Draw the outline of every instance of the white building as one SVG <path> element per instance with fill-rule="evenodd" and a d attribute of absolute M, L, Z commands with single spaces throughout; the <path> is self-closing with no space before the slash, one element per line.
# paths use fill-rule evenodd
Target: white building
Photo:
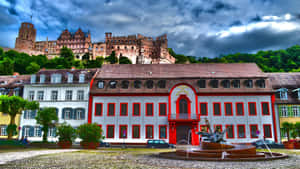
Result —
<path fill-rule="evenodd" d="M 76 128 L 77 127 L 82 124 L 87 123 L 88 113 L 87 115 L 89 94 L 90 82 L 92 78 L 96 71 L 95 69 L 84 69 L 80 70 L 74 69 L 64 69 L 62 70 L 41 70 L 36 74 L 31 75 L 31 79 L 29 83 L 24 85 L 24 94 L 23 96 L 25 99 L 37 101 L 40 103 L 40 108 L 49 107 L 53 107 L 57 109 L 57 113 L 59 120 L 58 122 L 61 123 L 66 122 Z M 37 111 L 35 110 L 33 111 L 26 111 L 22 113 L 21 120 L 21 129 L 19 137 L 23 137 L 27 136 L 30 141 L 42 141 L 42 136 L 41 127 L 36 122 L 35 118 Z M 55 128 L 50 128 L 48 135 L 48 141 L 56 141 L 56 132 Z"/>
<path fill-rule="evenodd" d="M 212 131 L 216 128 L 224 129 L 228 128 L 225 138 L 228 142 L 241 143 L 248 143 L 259 139 L 266 138 L 277 141 L 280 137 L 277 133 L 277 126 L 275 113 L 273 109 L 274 102 L 271 98 L 275 95 L 271 87 L 268 77 L 254 64 L 187 64 L 183 65 L 173 64 L 168 65 L 104 65 L 93 81 L 91 86 L 88 123 L 97 123 L 104 130 L 105 141 L 113 143 L 144 144 L 150 139 L 163 139 L 170 143 L 174 144 L 190 140 L 193 145 L 199 144 L 199 138 L 196 132 L 202 130 L 208 130 L 204 119 L 209 119 Z"/>

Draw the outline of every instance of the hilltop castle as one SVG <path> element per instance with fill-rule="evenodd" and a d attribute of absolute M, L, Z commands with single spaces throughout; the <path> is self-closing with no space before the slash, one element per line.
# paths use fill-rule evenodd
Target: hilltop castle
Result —
<path fill-rule="evenodd" d="M 98 56 L 108 57 L 114 50 L 117 57 L 125 56 L 129 58 L 135 65 L 136 63 L 143 64 L 150 64 L 175 63 L 175 58 L 170 55 L 168 51 L 168 42 L 166 34 L 158 37 L 155 39 L 138 34 L 139 35 L 121 36 L 112 36 L 112 33 L 105 33 L 105 42 L 97 42 L 93 43 L 91 40 L 91 32 L 83 32 L 80 28 L 75 32 L 71 32 L 67 29 L 63 31 L 60 35 L 57 40 L 53 40 L 49 41 L 47 37 L 47 41 L 36 41 L 36 30 L 33 24 L 24 22 L 21 25 L 18 36 L 16 39 L 15 48 L 16 50 L 30 54 L 45 54 L 50 59 L 55 57 L 59 55 L 60 49 L 65 46 L 66 47 L 71 48 L 75 56 L 75 59 L 82 59 L 82 55 L 83 56 L 88 53 L 90 57 L 90 59 L 94 59 Z"/>

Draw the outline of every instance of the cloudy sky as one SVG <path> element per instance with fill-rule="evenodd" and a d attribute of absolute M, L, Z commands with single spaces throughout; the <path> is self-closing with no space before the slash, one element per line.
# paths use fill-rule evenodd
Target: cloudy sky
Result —
<path fill-rule="evenodd" d="M 33 16 L 32 20 L 37 30 L 37 40 L 45 40 L 47 36 L 51 40 L 56 40 L 62 30 L 67 29 L 75 32 L 79 27 L 85 31 L 90 30 L 92 35 L 92 42 L 103 41 L 105 32 L 111 32 L 116 35 L 124 35 L 141 33 L 145 35 L 154 37 L 162 34 L 167 33 L 169 41 L 169 47 L 173 48 L 175 52 L 200 57 L 206 56 L 213 57 L 223 54 L 242 52 L 255 52 L 260 50 L 279 49 L 284 49 L 296 44 L 300 44 L 300 0 L 49 0 L 0 0 L 0 46 L 9 47 L 14 47 L 15 39 L 17 35 L 20 24 L 25 21 L 31 21 L 30 16 Z"/>

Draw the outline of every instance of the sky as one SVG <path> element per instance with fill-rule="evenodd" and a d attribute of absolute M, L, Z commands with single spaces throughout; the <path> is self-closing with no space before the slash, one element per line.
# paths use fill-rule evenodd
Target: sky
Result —
<path fill-rule="evenodd" d="M 117 36 L 125 36 L 139 33 L 148 36 L 154 37 L 167 33 L 169 46 L 177 53 L 199 57 L 217 57 L 223 54 L 239 53 L 252 53 L 262 50 L 271 50 L 284 49 L 300 43 L 300 0 L 50 0 L 0 0 L 0 46 L 13 48 L 21 22 L 32 22 L 37 30 L 37 41 L 44 40 L 48 37 L 49 40 L 56 40 L 60 34 L 65 28 L 75 32 L 79 27 L 84 31 L 90 30 L 93 42 L 104 41 L 105 32 L 111 32 Z"/>

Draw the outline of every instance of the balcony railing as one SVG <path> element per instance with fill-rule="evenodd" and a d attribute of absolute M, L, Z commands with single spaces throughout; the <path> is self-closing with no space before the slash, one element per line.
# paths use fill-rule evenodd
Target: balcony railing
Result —
<path fill-rule="evenodd" d="M 198 118 L 196 114 L 195 113 L 191 113 L 189 117 L 189 115 L 185 113 L 186 114 L 180 113 L 177 115 L 176 113 L 172 113 L 170 119 L 175 120 L 198 120 Z"/>

